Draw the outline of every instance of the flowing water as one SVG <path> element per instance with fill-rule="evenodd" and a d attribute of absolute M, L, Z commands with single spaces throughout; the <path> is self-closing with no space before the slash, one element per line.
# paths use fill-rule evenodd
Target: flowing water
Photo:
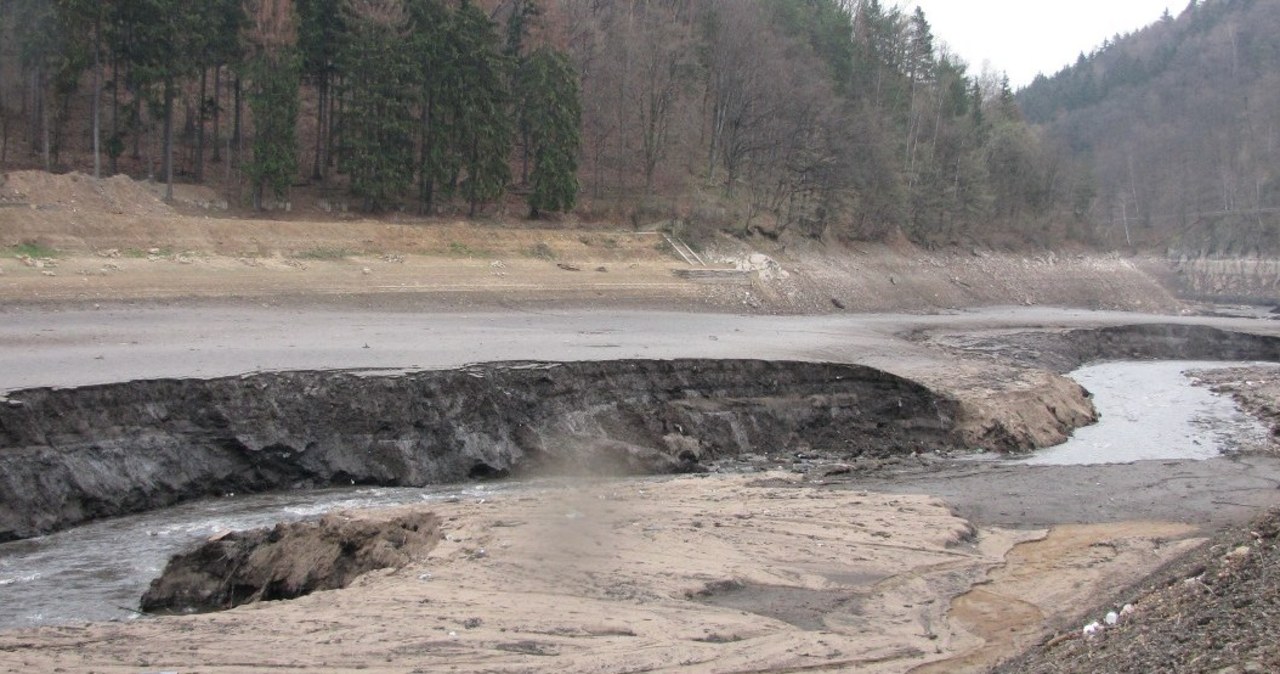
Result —
<path fill-rule="evenodd" d="M 1195 385 L 1186 373 L 1190 371 L 1243 365 L 1238 363 L 1183 361 L 1156 361 L 1152 362 L 1113 362 L 1087 366 L 1069 375 L 1093 394 L 1094 403 L 1101 416 L 1098 424 L 1076 430 L 1069 442 L 1041 451 L 1018 462 L 1031 465 L 1074 465 L 1122 463 L 1144 460 L 1207 459 L 1226 452 L 1264 443 L 1269 433 L 1260 422 L 1241 411 L 1230 397 L 1217 395 L 1206 387 Z"/>
<path fill-rule="evenodd" d="M 424 488 L 355 488 L 231 497 L 195 502 L 139 515 L 104 520 L 35 539 L 0 544 L 0 630 L 81 621 L 134 619 L 140 596 L 171 555 L 221 531 L 269 526 L 281 521 L 311 518 L 333 510 L 459 499 L 479 499 L 502 491 L 537 488 L 527 483 L 501 482 Z M 1237 364 L 1184 362 L 1115 362 L 1083 368 L 1071 375 L 1093 393 L 1102 418 L 1099 424 L 1078 430 L 1070 442 L 1038 453 L 1020 463 L 1046 465 L 1130 462 L 1149 459 L 1206 459 L 1265 437 L 1266 431 L 1259 423 L 1243 414 L 1229 398 L 1219 396 L 1193 384 L 1183 373 L 1189 369 L 1219 367 Z"/>
<path fill-rule="evenodd" d="M 147 513 L 99 521 L 46 536 L 0 545 L 0 629 L 90 620 L 131 619 L 138 616 L 135 609 L 150 580 L 158 576 L 171 555 L 222 531 L 267 527 L 279 522 L 314 518 L 329 511 L 459 499 L 478 499 L 519 486 L 515 481 L 420 488 L 357 488 L 236 496 L 194 502 Z"/>

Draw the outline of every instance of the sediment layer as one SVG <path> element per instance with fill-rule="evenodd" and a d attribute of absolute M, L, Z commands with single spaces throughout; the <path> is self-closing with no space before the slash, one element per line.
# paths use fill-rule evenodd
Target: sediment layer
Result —
<path fill-rule="evenodd" d="M 356 484 L 416 486 L 540 470 L 618 474 L 698 471 L 703 461 L 740 454 L 808 450 L 848 457 L 937 449 L 952 446 L 956 402 L 907 379 L 864 366 L 743 360 L 629 361 L 491 364 L 455 370 L 400 373 L 286 372 L 203 380 L 154 380 L 66 389 L 34 389 L 12 392 L 0 408 L 0 541 L 33 536 L 96 518 L 142 511 L 198 497 L 229 493 Z"/>

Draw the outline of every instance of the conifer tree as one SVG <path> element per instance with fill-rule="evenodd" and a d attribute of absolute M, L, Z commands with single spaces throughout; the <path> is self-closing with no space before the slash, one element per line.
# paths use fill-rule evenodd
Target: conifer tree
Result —
<path fill-rule="evenodd" d="M 531 180 L 533 189 L 528 199 L 531 217 L 537 217 L 544 211 L 570 211 L 575 203 L 578 190 L 577 170 L 580 139 L 581 105 L 576 71 L 565 54 L 543 47 L 533 52 L 523 67 L 518 81 L 524 117 L 528 120 L 529 140 L 533 161 Z"/>
<path fill-rule="evenodd" d="M 133 74 L 142 85 L 159 83 L 162 87 L 164 128 L 164 177 L 166 185 L 166 199 L 171 201 L 174 170 L 174 135 L 173 110 L 179 80 L 190 74 L 195 66 L 194 53 L 203 30 L 199 22 L 198 8 L 179 0 L 133 0 L 121 4 L 118 11 L 120 30 L 129 38 L 122 44 L 122 56 L 129 63 Z"/>
<path fill-rule="evenodd" d="M 246 70 L 250 82 L 249 102 L 254 122 L 253 157 L 245 168 L 253 187 L 254 208 L 262 208 L 265 192 L 269 188 L 276 199 L 283 199 L 298 169 L 296 139 L 301 61 L 296 44 L 297 19 L 291 3 L 286 0 L 251 0 L 251 23 L 247 41 L 251 51 Z"/>
<path fill-rule="evenodd" d="M 502 196 L 511 177 L 508 161 L 511 146 L 512 132 L 509 107 L 509 60 L 501 54 L 496 27 L 479 7 L 465 0 L 456 12 L 455 28 L 452 32 L 456 74 L 463 86 L 451 89 L 454 127 L 457 131 L 455 150 L 466 176 L 459 186 L 469 206 L 469 214 L 474 218 L 481 202 L 496 200 Z"/>
<path fill-rule="evenodd" d="M 333 101 L 332 90 L 337 71 L 341 41 L 346 30 L 342 20 L 345 14 L 342 10 L 343 0 L 297 0 L 297 9 L 299 17 L 299 49 L 301 53 L 303 71 L 317 90 L 316 131 L 312 180 L 322 180 L 326 177 L 329 160 L 328 150 L 331 146 L 332 108 Z"/>
<path fill-rule="evenodd" d="M 414 84 L 416 73 L 404 44 L 408 36 L 408 16 L 403 3 L 398 0 L 348 0 L 345 20 L 348 30 L 339 63 L 345 87 L 346 107 L 343 122 L 342 168 L 350 175 L 350 193 L 362 199 L 364 210 L 375 211 L 387 209 L 407 190 L 413 178 Z"/>
<path fill-rule="evenodd" d="M 435 211 L 437 193 L 451 184 L 460 168 L 451 140 L 455 137 L 453 125 L 457 112 L 452 103 L 458 96 L 457 92 L 468 84 L 460 80 L 453 48 L 455 24 L 452 12 L 447 9 L 441 0 L 408 0 L 412 36 L 411 48 L 415 59 L 419 86 L 418 155 L 419 198 L 424 212 L 429 214 Z"/>

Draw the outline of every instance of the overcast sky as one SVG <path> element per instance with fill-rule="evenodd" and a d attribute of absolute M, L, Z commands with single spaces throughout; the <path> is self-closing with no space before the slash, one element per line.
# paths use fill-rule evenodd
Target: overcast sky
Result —
<path fill-rule="evenodd" d="M 970 75 L 981 73 L 985 60 L 993 70 L 1007 72 L 1015 89 L 1030 83 L 1038 73 L 1051 75 L 1075 60 L 1081 52 L 1089 52 L 1117 33 L 1129 32 L 1158 20 L 1166 8 L 1176 16 L 1187 6 L 1187 0 L 898 0 L 898 4 L 909 12 L 920 5 L 932 27 L 935 38 L 948 44 L 952 51 L 968 63 Z"/>

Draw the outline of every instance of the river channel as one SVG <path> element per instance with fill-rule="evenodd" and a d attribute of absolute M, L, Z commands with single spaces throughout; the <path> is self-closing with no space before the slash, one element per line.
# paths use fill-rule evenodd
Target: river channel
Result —
<path fill-rule="evenodd" d="M 315 517 L 332 510 L 461 499 L 485 499 L 515 490 L 537 489 L 538 483 L 496 482 L 432 487 L 424 489 L 358 488 L 226 497 L 190 503 L 148 513 L 100 521 L 47 536 L 0 545 L 0 629 L 86 621 L 137 619 L 135 608 L 143 591 L 173 553 L 222 531 L 268 526 L 277 522 Z M 1163 362 L 1115 362 L 1085 367 L 1071 375 L 1092 393 L 1102 420 L 1096 425 L 1078 430 L 1071 441 L 1018 462 L 1037 465 L 1071 465 L 1178 459 L 1205 459 L 1249 446 L 1265 437 L 1266 430 L 1227 399 L 1192 383 L 1185 371 L 1235 364 L 1167 361 Z"/>

